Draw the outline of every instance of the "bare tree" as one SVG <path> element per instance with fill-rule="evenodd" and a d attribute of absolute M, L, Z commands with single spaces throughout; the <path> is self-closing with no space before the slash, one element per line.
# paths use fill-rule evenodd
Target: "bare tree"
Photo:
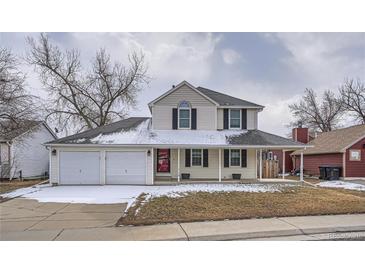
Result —
<path fill-rule="evenodd" d="M 351 113 L 354 117 L 356 121 L 362 124 L 365 124 L 365 84 L 359 80 L 361 79 L 356 80 L 350 79 L 351 80 L 346 80 L 344 84 L 339 88 L 341 95 L 341 97 L 345 110 Z"/>
<path fill-rule="evenodd" d="M 18 60 L 8 49 L 0 48 L 0 135 L 6 136 L 10 134 L 14 135 L 18 131 L 24 131 L 33 126 L 29 121 L 36 119 L 39 107 L 38 104 L 38 98 L 27 93 L 25 86 L 26 76 L 18 68 L 19 64 Z"/>
<path fill-rule="evenodd" d="M 339 120 L 343 113 L 343 108 L 341 100 L 335 96 L 335 94 L 329 90 L 324 92 L 322 100 L 319 104 L 317 97 L 315 93 L 312 89 L 306 89 L 305 94 L 302 98 L 300 102 L 289 105 L 289 108 L 298 122 L 299 120 L 303 125 L 312 129 L 313 130 L 318 130 L 322 132 L 326 132 L 335 129 L 338 125 Z"/>
<path fill-rule="evenodd" d="M 51 119 L 56 122 L 61 130 L 70 130 L 80 131 L 93 128 L 107 124 L 117 119 L 125 118 L 131 108 L 135 106 L 137 94 L 149 80 L 143 54 L 138 54 L 134 52 L 129 55 L 129 65 L 125 66 L 118 62 L 112 63 L 110 56 L 102 48 L 97 52 L 92 64 L 91 69 L 87 70 L 83 69 L 80 62 L 80 53 L 75 49 L 62 52 L 58 47 L 50 43 L 47 35 L 41 34 L 37 41 L 31 38 L 27 39 L 31 49 L 27 57 L 28 64 L 34 65 L 39 74 L 42 83 L 49 93 L 50 97 L 50 102 L 47 108 L 47 119 Z"/>

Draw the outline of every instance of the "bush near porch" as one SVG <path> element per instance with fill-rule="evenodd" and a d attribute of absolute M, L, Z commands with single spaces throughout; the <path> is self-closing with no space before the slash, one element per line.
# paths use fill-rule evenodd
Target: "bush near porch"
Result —
<path fill-rule="evenodd" d="M 216 192 L 212 193 L 202 192 L 192 192 L 180 197 L 172 197 L 164 196 L 148 199 L 146 195 L 142 194 L 134 205 L 128 209 L 125 215 L 119 221 L 117 225 L 144 225 L 162 223 L 233 219 L 258 218 L 291 216 L 312 215 L 341 214 L 354 213 L 365 213 L 365 192 L 338 189 L 316 188 L 304 186 L 286 188 L 280 192 L 266 192 L 262 193 L 242 192 Z"/>

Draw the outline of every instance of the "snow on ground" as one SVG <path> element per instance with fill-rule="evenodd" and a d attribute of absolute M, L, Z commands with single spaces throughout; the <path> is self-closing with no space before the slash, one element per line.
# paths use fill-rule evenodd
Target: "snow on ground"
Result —
<path fill-rule="evenodd" d="M 289 184 L 183 184 L 174 186 L 142 186 L 120 185 L 90 186 L 59 186 L 53 187 L 49 185 L 41 185 L 34 187 L 19 189 L 1 196 L 11 198 L 19 196 L 23 198 L 35 199 L 41 202 L 83 203 L 98 204 L 129 203 L 127 208 L 132 205 L 137 197 L 143 193 L 147 194 L 148 199 L 165 195 L 172 197 L 177 197 L 185 195 L 190 192 L 196 192 L 200 191 L 207 192 L 230 192 L 234 191 L 249 192 L 280 192 L 284 187 L 293 186 Z"/>
<path fill-rule="evenodd" d="M 345 181 L 337 180 L 335 181 L 328 181 L 320 182 L 318 185 L 318 186 L 323 187 L 336 188 L 340 188 L 352 190 L 365 191 L 365 185 L 349 182 Z"/>
<path fill-rule="evenodd" d="M 207 130 L 191 131 L 161 130 L 150 130 L 150 120 L 146 120 L 139 125 L 134 129 L 108 134 L 101 134 L 91 139 L 91 143 L 104 144 L 144 144 L 148 145 L 157 144 L 189 144 L 189 143 L 197 145 L 224 145 L 228 144 L 228 138 L 242 134 L 247 132 L 247 130 L 229 130 L 221 131 Z M 79 142 L 83 142 L 84 138 L 76 141 Z"/>

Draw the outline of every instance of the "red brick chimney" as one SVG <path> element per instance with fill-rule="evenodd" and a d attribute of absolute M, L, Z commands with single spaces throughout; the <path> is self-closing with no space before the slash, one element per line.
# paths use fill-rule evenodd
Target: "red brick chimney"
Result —
<path fill-rule="evenodd" d="M 302 127 L 300 124 L 299 127 L 295 128 L 292 129 L 292 138 L 293 140 L 298 142 L 305 143 L 305 144 L 309 142 L 310 141 L 309 136 L 309 132 L 308 128 L 302 128 Z"/>

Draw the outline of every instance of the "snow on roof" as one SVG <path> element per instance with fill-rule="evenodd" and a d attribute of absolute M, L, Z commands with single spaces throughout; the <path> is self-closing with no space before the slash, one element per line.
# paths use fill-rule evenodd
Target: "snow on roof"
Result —
<path fill-rule="evenodd" d="M 227 130 L 223 131 L 203 130 L 195 131 L 197 130 L 154 130 L 150 129 L 150 120 L 145 120 L 136 127 L 127 131 L 120 131 L 115 133 L 107 134 L 102 133 L 90 140 L 91 143 L 100 144 L 150 144 L 148 145 L 158 144 L 181 145 L 185 144 L 204 145 L 228 145 L 228 137 L 237 136 L 248 131 L 246 130 Z"/>

